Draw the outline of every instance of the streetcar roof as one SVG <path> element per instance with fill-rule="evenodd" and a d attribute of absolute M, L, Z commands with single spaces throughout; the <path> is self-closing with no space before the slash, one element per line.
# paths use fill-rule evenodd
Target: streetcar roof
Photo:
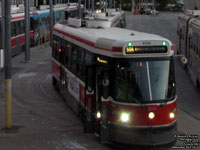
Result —
<path fill-rule="evenodd" d="M 192 18 L 189 23 L 198 27 L 199 29 L 200 25 L 200 17 L 194 17 L 196 18 Z"/>
<path fill-rule="evenodd" d="M 125 42 L 132 40 L 135 41 L 154 40 L 165 40 L 169 41 L 169 40 L 165 38 L 158 35 L 148 33 L 140 32 L 132 30 L 121 28 L 116 27 L 108 28 L 86 28 L 88 27 L 75 28 L 68 26 L 64 25 L 57 23 L 54 28 L 57 29 L 62 29 L 63 33 L 70 33 L 84 38 L 86 35 L 91 41 L 95 41 L 100 38 L 106 38 L 110 40 L 124 41 Z"/>
<path fill-rule="evenodd" d="M 94 28 L 90 28 L 84 27 L 76 28 L 61 24 L 56 24 L 54 27 L 54 33 L 61 36 L 61 37 L 65 36 L 65 38 L 72 42 L 77 44 L 78 45 L 84 44 L 92 46 L 98 49 L 109 51 L 111 52 L 106 54 L 110 55 L 114 54 L 110 54 L 113 52 L 117 52 L 121 53 L 123 51 L 124 45 L 131 41 L 136 42 L 141 42 L 141 41 L 145 42 L 149 41 L 153 43 L 157 41 L 165 41 L 168 43 L 171 48 L 172 44 L 169 40 L 158 35 L 141 32 L 125 29 L 115 27 L 107 28 L 98 28 L 100 29 Z M 173 55 L 170 51 L 168 55 Z M 114 48 L 116 49 L 113 51 L 113 47 Z"/>

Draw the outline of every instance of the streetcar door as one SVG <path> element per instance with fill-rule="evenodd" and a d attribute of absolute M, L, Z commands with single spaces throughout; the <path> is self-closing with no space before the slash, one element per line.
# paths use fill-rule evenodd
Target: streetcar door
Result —
<path fill-rule="evenodd" d="M 84 132 L 87 133 L 94 133 L 95 131 L 95 66 L 87 66 L 86 69 L 85 90 L 85 98 L 84 115 Z"/>
<path fill-rule="evenodd" d="M 109 142 L 110 132 L 108 121 L 109 119 L 108 120 L 109 108 L 109 96 L 110 90 L 109 92 L 110 86 L 110 79 L 109 70 L 105 70 L 102 72 L 101 89 L 102 90 L 101 93 L 103 94 L 99 95 L 101 100 L 101 118 L 99 135 L 99 139 L 101 143 L 107 143 Z"/>

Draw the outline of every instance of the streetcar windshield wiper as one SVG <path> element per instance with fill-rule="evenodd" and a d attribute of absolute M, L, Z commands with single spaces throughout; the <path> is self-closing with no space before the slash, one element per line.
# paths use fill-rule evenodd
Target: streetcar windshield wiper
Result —
<path fill-rule="evenodd" d="M 125 89 L 119 87 L 119 89 L 123 91 L 123 92 L 127 94 L 123 95 L 123 99 L 121 98 L 117 98 L 119 99 L 123 101 L 124 101 L 124 97 L 126 100 L 127 101 L 126 97 L 131 96 L 131 100 L 128 101 L 131 102 L 133 101 L 139 104 L 142 104 L 140 101 L 133 97 L 135 96 L 129 91 Z"/>

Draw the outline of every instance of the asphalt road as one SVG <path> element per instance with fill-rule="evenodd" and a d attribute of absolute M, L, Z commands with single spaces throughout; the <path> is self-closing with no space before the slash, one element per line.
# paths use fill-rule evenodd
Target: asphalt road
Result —
<path fill-rule="evenodd" d="M 51 63 L 50 59 L 51 55 L 51 50 L 45 47 L 41 50 L 34 49 L 31 53 L 31 61 L 28 63 L 23 63 L 24 55 L 21 54 L 13 59 L 13 126 L 13 130 L 8 131 L 0 130 L 0 150 L 60 150 L 106 150 L 125 149 L 128 147 L 118 148 L 107 145 L 99 144 L 97 138 L 92 134 L 83 134 L 83 125 L 80 120 L 63 101 L 53 87 L 51 77 Z M 200 95 L 191 82 L 187 74 L 178 61 L 176 61 L 176 72 L 178 101 L 178 135 L 200 135 L 200 123 L 199 119 L 200 115 L 200 109 L 197 108 L 200 106 Z M 127 28 L 161 35 L 170 39 L 174 44 L 176 41 L 176 32 L 177 14 L 167 13 L 162 13 L 157 16 L 151 16 L 127 14 Z M 166 147 L 150 148 L 140 148 L 142 147 L 127 148 L 137 150 L 145 149 L 154 150 L 169 150 L 173 148 L 170 146 Z M 0 110 L 0 116 L 4 116 L 4 102 L 1 101 Z M 0 117 L 0 126 L 4 127 L 4 117 Z M 179 139 L 177 144 L 181 145 L 182 143 Z"/>

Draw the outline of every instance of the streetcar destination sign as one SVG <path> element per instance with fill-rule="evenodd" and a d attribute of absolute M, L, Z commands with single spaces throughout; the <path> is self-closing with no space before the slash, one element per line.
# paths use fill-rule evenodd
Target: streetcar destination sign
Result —
<path fill-rule="evenodd" d="M 136 54 L 151 53 L 166 53 L 167 51 L 167 46 L 127 46 L 125 49 L 126 54 Z"/>

